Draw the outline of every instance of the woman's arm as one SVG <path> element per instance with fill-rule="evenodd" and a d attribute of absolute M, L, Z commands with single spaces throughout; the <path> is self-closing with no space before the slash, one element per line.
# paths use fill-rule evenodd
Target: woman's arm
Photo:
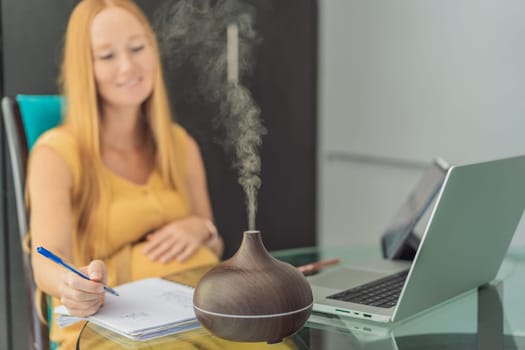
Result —
<path fill-rule="evenodd" d="M 50 147 L 43 146 L 35 149 L 31 157 L 28 175 L 28 189 L 31 208 L 30 213 L 30 226 L 32 251 L 31 255 L 35 281 L 39 289 L 48 294 L 59 298 L 72 314 L 79 316 L 86 316 L 95 313 L 103 303 L 104 297 L 103 284 L 85 280 L 40 255 L 36 253 L 36 247 L 43 246 L 63 258 L 64 261 L 71 263 L 72 259 L 72 222 L 71 193 L 73 182 L 72 172 L 65 161 Z M 100 260 L 80 269 L 96 281 L 104 281 L 106 277 L 106 270 L 104 265 Z"/>
<path fill-rule="evenodd" d="M 216 255 L 220 257 L 223 251 L 223 242 L 221 237 L 217 233 L 213 221 L 213 217 L 208 193 L 204 166 L 198 146 L 194 139 L 188 135 L 187 150 L 187 162 L 186 181 L 191 208 L 192 216 L 179 220 L 174 221 L 147 236 L 148 243 L 144 246 L 144 253 L 148 255 L 150 259 L 166 263 L 175 258 L 179 261 L 183 261 L 193 254 L 200 246 L 205 245 L 209 247 Z"/>

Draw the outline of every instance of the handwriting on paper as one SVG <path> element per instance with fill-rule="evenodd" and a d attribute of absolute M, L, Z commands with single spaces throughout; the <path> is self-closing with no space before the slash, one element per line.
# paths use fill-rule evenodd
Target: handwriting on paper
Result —
<path fill-rule="evenodd" d="M 150 316 L 148 313 L 144 312 L 130 312 L 132 313 L 123 314 L 119 316 L 122 319 L 127 319 L 134 320 Z"/>
<path fill-rule="evenodd" d="M 176 293 L 171 291 L 164 291 L 160 296 L 161 299 L 168 303 L 174 304 L 185 307 L 186 308 L 192 308 L 192 296 L 188 295 L 181 295 L 180 293 Z"/>

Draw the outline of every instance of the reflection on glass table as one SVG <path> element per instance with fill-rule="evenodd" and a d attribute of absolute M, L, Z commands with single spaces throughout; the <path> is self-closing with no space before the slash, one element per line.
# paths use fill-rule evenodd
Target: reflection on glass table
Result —
<path fill-rule="evenodd" d="M 489 284 L 460 297 L 439 305 L 428 311 L 406 320 L 389 325 L 315 313 L 310 318 L 302 330 L 278 344 L 270 345 L 263 343 L 239 343 L 223 340 L 214 336 L 203 328 L 144 342 L 133 341 L 90 323 L 86 324 L 78 338 L 77 349 L 274 349 L 364 349 L 368 350 L 435 349 L 525 349 L 525 301 L 522 296 L 525 288 L 525 250 L 511 247 L 501 267 L 496 280 Z M 275 257 L 296 266 L 334 257 L 340 258 L 343 264 L 361 263 L 366 260 L 381 258 L 380 248 L 370 247 L 355 247 L 334 249 L 314 248 L 304 248 L 273 252 Z M 206 266 L 166 277 L 172 280 L 194 286 L 200 277 L 211 267 Z"/>

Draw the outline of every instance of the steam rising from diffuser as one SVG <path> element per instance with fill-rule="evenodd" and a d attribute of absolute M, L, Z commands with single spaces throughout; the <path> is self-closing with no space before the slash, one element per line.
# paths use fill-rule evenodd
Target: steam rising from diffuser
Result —
<path fill-rule="evenodd" d="M 253 46 L 259 41 L 257 35 L 253 29 L 254 9 L 250 6 L 237 0 L 186 0 L 168 3 L 159 10 L 156 17 L 156 24 L 162 50 L 165 55 L 174 59 L 173 63 L 176 67 L 191 63 L 197 71 L 198 88 L 201 94 L 212 102 L 218 103 L 220 113 L 214 121 L 215 126 L 224 127 L 225 137 L 223 144 L 227 151 L 232 151 L 235 155 L 233 165 L 238 171 L 239 176 L 238 180 L 245 191 L 249 230 L 255 230 L 255 219 L 257 208 L 257 192 L 261 185 L 260 173 L 261 163 L 258 151 L 262 141 L 262 137 L 266 132 L 260 117 L 260 110 L 255 103 L 249 90 L 242 85 L 242 77 L 251 71 L 251 58 Z"/>
<path fill-rule="evenodd" d="M 258 148 L 261 144 L 261 133 L 256 131 L 261 130 L 262 126 L 259 118 L 260 112 L 254 105 L 248 90 L 240 86 L 238 82 L 238 26 L 234 23 L 230 23 L 227 28 L 227 58 L 228 102 L 233 102 L 230 106 L 230 113 L 234 119 L 238 120 L 238 135 L 230 134 L 236 145 L 235 150 L 238 162 L 236 165 L 239 171 L 239 182 L 245 191 L 247 208 L 248 224 L 250 230 L 255 230 L 255 218 L 257 207 L 257 192 L 261 185 L 261 181 L 259 176 L 261 168 L 260 158 L 258 154 Z M 236 125 L 230 125 L 228 129 L 234 131 Z"/>

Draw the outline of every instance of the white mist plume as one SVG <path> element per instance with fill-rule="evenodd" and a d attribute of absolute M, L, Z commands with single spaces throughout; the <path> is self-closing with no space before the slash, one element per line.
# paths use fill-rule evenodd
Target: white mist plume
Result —
<path fill-rule="evenodd" d="M 169 2 L 160 8 L 156 15 L 156 26 L 162 51 L 176 67 L 191 64 L 197 72 L 197 84 L 200 94 L 211 102 L 218 104 L 220 113 L 213 122 L 215 126 L 224 128 L 225 138 L 223 142 L 226 151 L 233 151 L 235 158 L 233 166 L 238 169 L 239 182 L 245 191 L 249 230 L 255 230 L 255 216 L 257 208 L 257 192 L 261 185 L 260 173 L 261 169 L 259 151 L 262 141 L 262 137 L 266 132 L 260 117 L 261 113 L 248 89 L 242 85 L 242 78 L 252 70 L 252 48 L 260 41 L 253 27 L 255 12 L 254 7 L 236 0 L 181 0 Z M 227 29 L 232 23 L 236 24 L 238 36 L 236 44 L 238 61 L 236 66 L 237 74 L 227 71 Z M 227 74 L 236 76 L 238 80 L 234 79 L 227 80 Z"/>

